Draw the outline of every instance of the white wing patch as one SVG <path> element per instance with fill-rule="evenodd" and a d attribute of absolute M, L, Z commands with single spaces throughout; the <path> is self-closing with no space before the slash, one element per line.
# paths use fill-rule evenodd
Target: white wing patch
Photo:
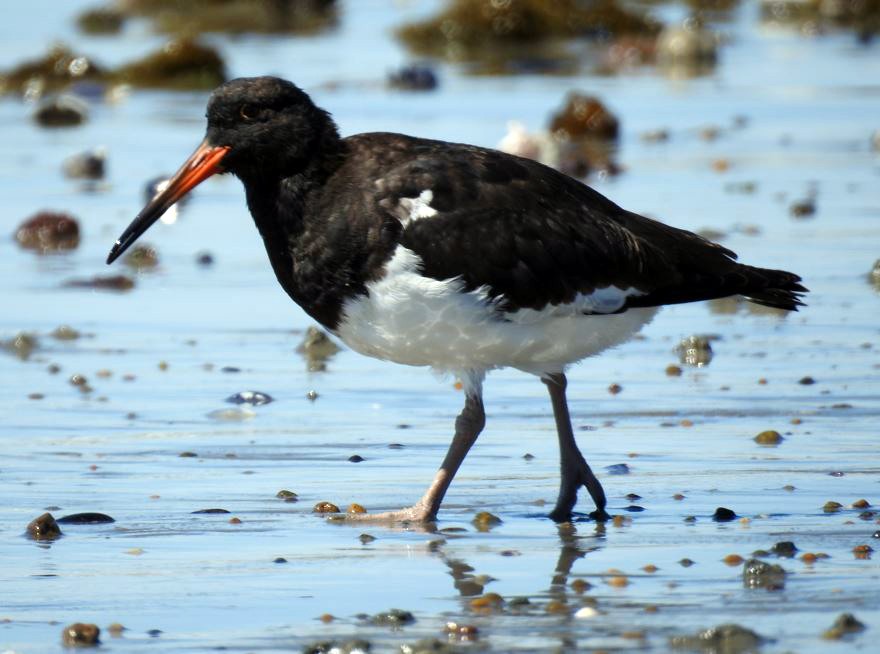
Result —
<path fill-rule="evenodd" d="M 336 331 L 341 339 L 354 350 L 366 355 L 410 365 L 429 366 L 438 371 L 456 374 L 510 367 L 537 374 L 561 372 L 567 365 L 627 341 L 655 315 L 657 308 L 638 308 L 614 314 L 636 290 L 608 287 L 587 295 L 579 295 L 574 302 L 546 307 L 540 310 L 525 309 L 508 313 L 499 312 L 484 287 L 467 292 L 460 279 L 436 280 L 421 275 L 421 259 L 412 251 L 399 244 L 380 279 L 367 285 L 368 294 L 349 299 L 343 307 L 343 318 Z"/>
<path fill-rule="evenodd" d="M 390 198 L 383 199 L 379 204 L 400 220 L 404 226 L 413 221 L 434 216 L 439 212 L 429 205 L 433 199 L 433 193 L 431 189 L 422 190 L 417 198 L 402 197 L 394 204 Z"/>

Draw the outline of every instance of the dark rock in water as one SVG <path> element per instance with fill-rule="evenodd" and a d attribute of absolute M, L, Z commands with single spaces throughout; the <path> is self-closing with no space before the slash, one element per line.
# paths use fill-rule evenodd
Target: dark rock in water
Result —
<path fill-rule="evenodd" d="M 41 126 L 50 128 L 71 127 L 80 125 L 88 119 L 88 107 L 82 100 L 70 95 L 62 95 L 49 98 L 40 103 L 33 115 L 34 120 Z"/>
<path fill-rule="evenodd" d="M 124 264 L 138 271 L 149 270 L 157 267 L 159 262 L 157 250 L 153 246 L 146 244 L 138 244 L 131 248 L 131 250 L 127 253 L 123 259 Z"/>
<path fill-rule="evenodd" d="M 391 609 L 388 611 L 379 613 L 372 616 L 370 620 L 374 625 L 381 626 L 390 626 L 395 627 L 408 624 L 415 622 L 415 618 L 411 612 L 399 609 Z"/>
<path fill-rule="evenodd" d="M 815 198 L 810 197 L 805 199 L 799 200 L 793 203 L 790 207 L 790 214 L 796 218 L 807 218 L 813 216 L 816 212 L 816 207 Z"/>
<path fill-rule="evenodd" d="M 552 117 L 549 127 L 550 132 L 560 140 L 567 140 L 588 138 L 603 140 L 616 140 L 619 132 L 619 121 L 601 102 L 598 98 L 578 93 L 570 93 L 563 108 Z"/>
<path fill-rule="evenodd" d="M 786 571 L 779 565 L 766 563 L 757 559 L 753 558 L 748 560 L 744 563 L 743 574 L 743 583 L 746 588 L 763 588 L 769 590 L 780 590 L 784 588 L 785 583 Z"/>
<path fill-rule="evenodd" d="M 326 364 L 340 349 L 327 333 L 319 328 L 311 325 L 307 330 L 302 342 L 297 346 L 296 351 L 303 355 L 307 362 L 307 369 L 310 371 L 322 371 L 326 369 Z"/>
<path fill-rule="evenodd" d="M 707 654 L 740 654 L 757 651 L 767 640 L 753 631 L 736 624 L 723 624 L 702 631 L 690 636 L 678 636 L 670 638 L 669 643 L 672 648 L 700 652 Z"/>
<path fill-rule="evenodd" d="M 13 69 L 0 75 L 0 94 L 16 93 L 31 99 L 35 99 L 48 92 L 56 92 L 67 88 L 71 83 L 85 80 L 98 81 L 103 80 L 106 72 L 87 57 L 73 52 L 63 45 L 56 45 L 42 58 L 24 62 Z"/>
<path fill-rule="evenodd" d="M 124 24 L 125 16 L 121 11 L 111 7 L 101 7 L 86 10 L 77 16 L 76 23 L 79 30 L 85 33 L 95 35 L 103 35 L 116 34 L 120 32 Z"/>
<path fill-rule="evenodd" d="M 63 172 L 66 177 L 73 179 L 99 180 L 104 178 L 106 171 L 106 151 L 102 148 L 96 148 L 96 149 L 80 153 L 67 158 L 62 165 Z"/>
<path fill-rule="evenodd" d="M 871 270 L 869 272 L 867 277 L 870 284 L 871 284 L 880 292 L 880 258 L 874 262 Z"/>
<path fill-rule="evenodd" d="M 124 65 L 113 73 L 113 80 L 146 88 L 161 88 L 177 90 L 211 90 L 226 81 L 225 65 L 217 50 L 189 38 L 174 39 L 157 51 L 139 60 Z"/>
<path fill-rule="evenodd" d="M 717 507 L 713 515 L 712 519 L 717 522 L 726 522 L 734 520 L 738 517 L 735 512 L 727 508 L 723 507 Z"/>
<path fill-rule="evenodd" d="M 503 522 L 501 518 L 487 511 L 482 511 L 477 513 L 471 522 L 479 532 L 488 532 L 494 527 L 499 525 Z"/>
<path fill-rule="evenodd" d="M 21 223 L 15 232 L 15 238 L 21 247 L 43 253 L 74 249 L 79 245 L 80 233 L 78 222 L 74 217 L 67 213 L 47 211 L 41 211 Z"/>
<path fill-rule="evenodd" d="M 680 342 L 674 350 L 679 357 L 681 363 L 687 365 L 697 367 L 702 367 L 707 365 L 712 361 L 713 353 L 710 343 L 712 339 L 710 336 L 702 335 L 693 335 L 687 337 Z"/>
<path fill-rule="evenodd" d="M 106 514 L 94 512 L 84 512 L 69 515 L 62 517 L 57 520 L 58 524 L 106 524 L 115 522 L 114 518 Z"/>
<path fill-rule="evenodd" d="M 498 2 L 494 0 L 451 0 L 439 14 L 424 21 L 405 25 L 396 32 L 409 49 L 418 54 L 455 60 L 470 60 L 502 56 L 527 62 L 530 56 L 522 49 L 549 44 L 554 40 L 588 36 L 599 38 L 625 34 L 657 34 L 659 24 L 610 1 L 584 3 L 577 0 L 518 0 L 514 2 Z M 525 66 L 518 70 L 533 71 L 535 67 Z"/>
<path fill-rule="evenodd" d="M 355 463 L 359 463 L 365 461 L 365 459 L 361 456 L 356 454 L 351 456 L 346 459 L 350 462 Z"/>
<path fill-rule="evenodd" d="M 29 537 L 35 540 L 44 541 L 54 540 L 62 536 L 62 532 L 57 522 L 51 514 L 47 512 L 36 518 L 29 523 L 26 528 L 26 532 Z"/>
<path fill-rule="evenodd" d="M 298 501 L 298 497 L 296 493 L 286 489 L 282 489 L 276 493 L 276 497 L 286 502 L 294 502 Z"/>
<path fill-rule="evenodd" d="M 129 291 L 134 287 L 135 283 L 132 279 L 124 275 L 97 275 L 93 277 L 85 279 L 72 279 L 64 282 L 63 286 L 67 288 L 81 288 L 97 290 L 124 291 Z"/>
<path fill-rule="evenodd" d="M 776 543 L 771 547 L 770 551 L 777 556 L 785 558 L 793 558 L 799 550 L 792 541 L 781 541 Z"/>
<path fill-rule="evenodd" d="M 9 340 L 0 340 L 0 350 L 8 352 L 16 356 L 23 361 L 28 359 L 33 352 L 39 345 L 37 337 L 31 333 L 21 332 Z"/>
<path fill-rule="evenodd" d="M 338 506 L 330 502 L 326 501 L 321 501 L 316 504 L 313 508 L 313 513 L 340 513 L 340 510 Z"/>
<path fill-rule="evenodd" d="M 192 514 L 229 514 L 230 511 L 220 508 L 209 508 L 207 509 L 197 510 L 190 513 Z"/>
<path fill-rule="evenodd" d="M 859 633 L 865 630 L 866 626 L 851 613 L 842 613 L 835 621 L 830 628 L 823 633 L 823 638 L 834 640 L 838 640 L 852 634 Z"/>
<path fill-rule="evenodd" d="M 256 391 L 243 391 L 227 397 L 225 401 L 236 405 L 246 404 L 252 406 L 260 406 L 270 403 L 275 400 L 270 395 Z"/>
<path fill-rule="evenodd" d="M 312 34 L 334 26 L 337 19 L 336 0 L 201 0 L 197 2 L 182 2 L 178 0 L 127 0 L 122 7 L 131 15 L 142 16 L 152 20 L 155 28 L 167 33 L 183 33 L 224 32 L 233 34 L 256 33 L 283 34 Z"/>
<path fill-rule="evenodd" d="M 74 623 L 63 628 L 62 633 L 62 644 L 66 647 L 82 647 L 95 646 L 99 645 L 100 628 L 97 625 L 88 623 Z"/>
<path fill-rule="evenodd" d="M 426 65 L 409 65 L 403 67 L 398 70 L 393 72 L 388 75 L 388 85 L 392 88 L 407 91 L 428 91 L 435 90 L 438 85 L 438 79 L 433 69 Z"/>
<path fill-rule="evenodd" d="M 197 254 L 196 257 L 196 263 L 200 266 L 204 267 L 208 267 L 212 266 L 215 262 L 214 257 L 210 252 L 205 251 Z"/>
<path fill-rule="evenodd" d="M 630 473 L 630 467 L 625 463 L 621 463 L 619 464 L 613 464 L 605 467 L 606 472 L 612 475 L 625 475 Z"/>

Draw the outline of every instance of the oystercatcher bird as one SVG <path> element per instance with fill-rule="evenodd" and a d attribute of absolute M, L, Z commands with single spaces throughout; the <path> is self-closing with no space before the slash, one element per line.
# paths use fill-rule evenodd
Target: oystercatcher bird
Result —
<path fill-rule="evenodd" d="M 368 133 L 341 138 L 333 119 L 293 83 L 273 77 L 235 79 L 217 88 L 208 102 L 206 138 L 165 187 L 152 199 L 117 240 L 107 259 L 111 264 L 172 205 L 203 180 L 217 173 L 233 172 L 243 183 L 248 204 L 281 287 L 312 317 L 358 353 L 454 374 L 463 382 L 465 399 L 448 453 L 424 496 L 413 507 L 377 516 L 388 520 L 433 521 L 452 479 L 485 424 L 481 385 L 488 370 L 509 366 L 538 376 L 549 390 L 560 446 L 561 485 L 552 520 L 570 520 L 580 486 L 586 486 L 595 504 L 594 518 L 607 519 L 605 493 L 575 443 L 566 402 L 566 366 L 629 340 L 663 305 L 742 295 L 755 303 L 795 311 L 805 290 L 796 274 L 738 264 L 734 252 L 699 236 L 626 211 L 586 185 L 534 161 L 475 146 L 423 139 L 394 133 Z"/>

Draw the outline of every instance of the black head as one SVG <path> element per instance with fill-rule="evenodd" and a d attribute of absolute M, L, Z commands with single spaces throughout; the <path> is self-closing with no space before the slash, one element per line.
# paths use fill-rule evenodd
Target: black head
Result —
<path fill-rule="evenodd" d="M 211 94 L 206 113 L 208 123 L 206 141 L 210 146 L 230 148 L 222 163 L 224 169 L 244 179 L 283 178 L 301 172 L 317 154 L 328 135 L 335 136 L 336 130 L 328 114 L 315 106 L 307 94 L 290 82 L 276 77 L 260 77 L 235 79 L 220 86 Z"/>
<path fill-rule="evenodd" d="M 206 138 L 169 181 L 167 188 L 152 199 L 117 240 L 108 257 L 108 263 L 112 263 L 171 206 L 202 181 L 217 173 L 231 172 L 247 183 L 271 182 L 305 172 L 313 163 L 319 163 L 322 153 L 329 155 L 339 141 L 335 125 L 327 113 L 315 106 L 307 94 L 293 84 L 277 77 L 237 78 L 218 87 L 210 97 L 206 114 L 208 122 Z"/>

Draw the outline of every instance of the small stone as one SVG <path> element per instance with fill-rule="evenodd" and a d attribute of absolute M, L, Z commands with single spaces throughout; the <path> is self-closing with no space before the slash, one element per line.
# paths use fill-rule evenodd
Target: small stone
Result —
<path fill-rule="evenodd" d="M 183 451 L 177 456 L 180 458 L 195 458 L 198 456 L 197 453 L 190 451 Z"/>
<path fill-rule="evenodd" d="M 872 505 L 865 499 L 860 499 L 852 503 L 851 507 L 855 509 L 864 509 L 869 507 Z"/>
<path fill-rule="evenodd" d="M 723 507 L 717 507 L 713 515 L 712 519 L 717 522 L 727 522 L 735 520 L 738 516 L 733 511 L 727 508 Z"/>
<path fill-rule="evenodd" d="M 47 512 L 34 519 L 27 525 L 26 530 L 27 535 L 34 540 L 45 541 L 55 540 L 62 536 L 62 532 L 57 522 L 51 514 Z"/>
<path fill-rule="evenodd" d="M 785 558 L 792 558 L 797 554 L 798 549 L 792 541 L 781 541 L 776 543 L 772 546 L 770 551 L 777 556 Z"/>
<path fill-rule="evenodd" d="M 483 511 L 476 514 L 471 523 L 476 527 L 478 531 L 485 532 L 498 525 L 502 524 L 502 520 L 497 516 L 489 512 Z"/>
<path fill-rule="evenodd" d="M 124 275 L 96 275 L 90 278 L 75 278 L 66 281 L 61 285 L 66 288 L 73 288 L 97 290 L 104 290 L 121 292 L 128 291 L 134 288 L 135 284 L 134 280 Z"/>
<path fill-rule="evenodd" d="M 616 395 L 620 393 L 623 389 L 621 385 L 616 383 L 612 383 L 608 388 L 608 392 L 613 395 Z"/>
<path fill-rule="evenodd" d="M 677 501 L 681 501 L 684 500 L 686 496 L 680 493 L 677 493 L 672 496 L 672 498 Z"/>
<path fill-rule="evenodd" d="M 426 65 L 420 64 L 407 65 L 389 74 L 387 78 L 387 83 L 390 88 L 406 91 L 430 91 L 436 89 L 438 85 L 438 79 L 433 69 Z"/>
<path fill-rule="evenodd" d="M 97 625 L 88 623 L 76 623 L 66 626 L 62 631 L 62 644 L 66 647 L 72 647 L 95 646 L 99 644 L 100 629 Z"/>
<path fill-rule="evenodd" d="M 694 565 L 695 565 L 695 561 L 689 558 L 683 558 L 677 562 L 683 567 L 688 568 Z"/>
<path fill-rule="evenodd" d="M 231 511 L 221 508 L 209 508 L 205 509 L 197 510 L 190 513 L 196 515 L 201 514 L 209 514 L 207 515 L 214 514 L 229 514 Z"/>
<path fill-rule="evenodd" d="M 584 579 L 578 578 L 571 582 L 571 587 L 574 592 L 578 594 L 582 594 L 591 588 L 593 586 Z"/>
<path fill-rule="evenodd" d="M 620 463 L 618 464 L 613 464 L 605 467 L 606 472 L 611 475 L 625 475 L 630 473 L 630 467 L 625 463 Z"/>
<path fill-rule="evenodd" d="M 703 367 L 707 365 L 712 361 L 713 353 L 710 342 L 711 337 L 704 335 L 692 335 L 684 339 L 678 344 L 674 350 L 678 355 L 681 363 L 685 365 L 696 367 Z"/>
<path fill-rule="evenodd" d="M 365 459 L 361 456 L 356 454 L 351 456 L 346 459 L 350 462 L 355 463 L 359 463 L 365 461 Z"/>
<path fill-rule="evenodd" d="M 204 267 L 209 267 L 213 265 L 215 261 L 212 253 L 205 251 L 196 254 L 196 262 L 199 266 Z"/>
<path fill-rule="evenodd" d="M 769 590 L 780 590 L 784 588 L 786 572 L 781 566 L 764 562 L 754 558 L 748 560 L 744 563 L 743 574 L 743 583 L 746 588 L 761 588 Z"/>
<path fill-rule="evenodd" d="M 649 574 L 653 574 L 657 572 L 659 569 L 656 565 L 652 564 L 648 564 L 644 566 L 643 565 L 642 569 L 645 573 Z"/>
<path fill-rule="evenodd" d="M 623 588 L 629 585 L 630 583 L 629 579 L 624 575 L 615 575 L 608 578 L 606 583 L 610 586 L 616 588 Z"/>
<path fill-rule="evenodd" d="M 798 384 L 803 385 L 812 385 L 816 383 L 816 382 L 814 378 L 810 376 L 805 376 L 798 380 Z"/>
<path fill-rule="evenodd" d="M 812 216 L 816 213 L 816 204 L 814 198 L 806 198 L 795 202 L 790 207 L 790 214 L 796 218 L 806 218 Z"/>
<path fill-rule="evenodd" d="M 338 506 L 330 502 L 325 501 L 321 501 L 316 504 L 313 509 L 313 513 L 340 513 L 340 510 Z"/>
<path fill-rule="evenodd" d="M 527 453 L 523 455 L 522 458 L 527 461 L 530 461 L 535 459 L 535 456 L 529 453 Z"/>
<path fill-rule="evenodd" d="M 229 396 L 225 399 L 226 402 L 238 405 L 261 406 L 270 403 L 275 400 L 270 395 L 257 391 L 250 391 L 246 390 Z"/>
<path fill-rule="evenodd" d="M 743 563 L 744 560 L 742 556 L 735 554 L 729 554 L 722 559 L 724 563 L 729 566 L 738 566 Z"/>
<path fill-rule="evenodd" d="M 79 525 L 88 524 L 109 524 L 115 522 L 114 518 L 106 514 L 94 512 L 84 512 L 63 516 L 56 521 L 60 524 L 75 524 Z"/>
<path fill-rule="evenodd" d="M 737 624 L 724 624 L 699 632 L 691 636 L 678 636 L 670 638 L 669 643 L 673 649 L 683 649 L 716 654 L 736 654 L 756 651 L 767 640 L 754 632 Z"/>
<path fill-rule="evenodd" d="M 472 609 L 480 611 L 489 611 L 503 607 L 504 602 L 503 598 L 497 593 L 487 593 L 470 601 L 470 605 Z"/>
<path fill-rule="evenodd" d="M 60 325 L 53 330 L 49 335 L 53 338 L 60 341 L 70 341 L 77 340 L 82 335 L 75 329 L 68 325 Z"/>
<path fill-rule="evenodd" d="M 80 125 L 88 119 L 88 107 L 82 100 L 70 95 L 62 95 L 46 98 L 37 108 L 33 115 L 33 119 L 41 126 L 51 128 L 73 127 Z"/>
<path fill-rule="evenodd" d="M 288 562 L 286 558 L 282 557 L 275 557 L 277 558 L 273 559 L 273 563 L 278 564 L 283 564 Z"/>
<path fill-rule="evenodd" d="M 758 444 L 764 446 L 775 446 L 781 443 L 784 439 L 782 435 L 778 431 L 772 430 L 766 430 L 761 432 L 754 437 L 754 441 Z"/>
<path fill-rule="evenodd" d="M 362 514 L 367 513 L 367 510 L 361 505 L 357 503 L 351 503 L 348 507 L 346 511 L 347 514 Z"/>
<path fill-rule="evenodd" d="M 388 611 L 376 614 L 370 618 L 371 623 L 378 626 L 386 626 L 397 627 L 415 622 L 415 617 L 411 612 L 399 609 L 391 609 Z"/>
<path fill-rule="evenodd" d="M 844 507 L 841 503 L 834 501 L 827 501 L 823 506 L 823 511 L 826 513 L 834 513 L 839 511 Z"/>
<path fill-rule="evenodd" d="M 853 548 L 853 553 L 857 559 L 870 559 L 873 551 L 872 547 L 866 544 L 861 544 L 863 545 L 858 545 Z"/>
<path fill-rule="evenodd" d="M 861 632 L 867 627 L 852 614 L 848 613 L 842 613 L 835 621 L 830 628 L 823 633 L 823 638 L 833 640 L 839 640 L 849 635 Z"/>
<path fill-rule="evenodd" d="M 318 399 L 319 395 L 315 390 L 309 390 L 306 395 L 306 399 L 313 402 Z"/>
<path fill-rule="evenodd" d="M 375 541 L 376 537 L 366 533 L 362 533 L 358 538 L 363 545 L 366 545 Z"/>
<path fill-rule="evenodd" d="M 114 637 L 120 637 L 126 629 L 121 623 L 115 622 L 107 626 L 107 631 Z"/>
<path fill-rule="evenodd" d="M 290 490 L 282 489 L 276 493 L 276 497 L 286 502 L 294 502 L 298 501 L 298 497 L 296 493 Z"/>
<path fill-rule="evenodd" d="M 43 253 L 63 251 L 76 248 L 80 241 L 80 231 L 77 219 L 67 213 L 51 211 L 42 211 L 35 214 L 20 224 L 15 233 L 15 238 L 21 247 Z"/>
<path fill-rule="evenodd" d="M 155 269 L 159 263 L 158 251 L 152 246 L 145 244 L 140 244 L 135 246 L 127 253 L 123 259 L 123 263 L 133 269 L 139 271 Z"/>

